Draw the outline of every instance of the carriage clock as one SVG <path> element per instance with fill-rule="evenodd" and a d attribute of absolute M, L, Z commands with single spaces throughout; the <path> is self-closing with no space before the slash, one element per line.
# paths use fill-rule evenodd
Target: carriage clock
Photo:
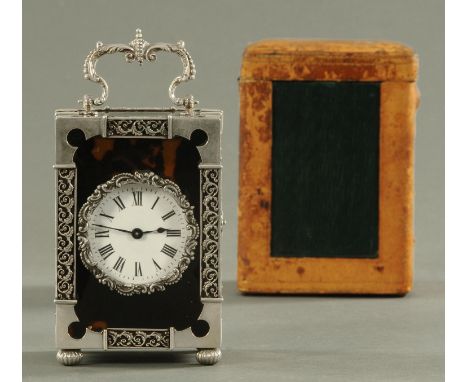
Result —
<path fill-rule="evenodd" d="M 149 351 L 196 350 L 196 359 L 200 364 L 211 365 L 221 359 L 221 316 L 220 241 L 222 218 L 220 186 L 221 176 L 220 138 L 222 127 L 222 111 L 195 108 L 198 102 L 191 96 L 180 98 L 175 95 L 177 85 L 195 78 L 195 65 L 182 40 L 175 44 L 149 43 L 142 38 L 141 30 L 137 30 L 135 39 L 128 44 L 97 44 L 84 61 L 84 78 L 102 86 L 102 94 L 95 98 L 85 95 L 80 109 L 62 109 L 56 111 L 56 295 L 56 341 L 58 361 L 65 365 L 76 365 L 82 360 L 84 350 L 145 350 Z M 97 60 L 107 54 L 122 53 L 127 62 L 154 62 L 159 52 L 176 53 L 182 61 L 183 73 L 171 82 L 168 95 L 175 106 L 170 108 L 115 108 L 103 107 L 108 97 L 108 84 L 96 71 Z"/>

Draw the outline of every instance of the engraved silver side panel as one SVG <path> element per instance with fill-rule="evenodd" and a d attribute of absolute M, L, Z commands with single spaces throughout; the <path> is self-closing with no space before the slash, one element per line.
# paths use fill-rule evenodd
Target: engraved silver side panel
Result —
<path fill-rule="evenodd" d="M 168 129 L 169 122 L 167 118 L 150 118 L 130 119 L 126 119 L 114 117 L 115 118 L 108 118 L 107 122 L 106 133 L 107 137 L 122 137 L 135 138 L 133 137 L 158 138 L 160 139 L 169 137 L 169 127 Z"/>
<path fill-rule="evenodd" d="M 109 328 L 105 330 L 103 335 L 105 339 L 106 344 L 105 348 L 108 350 L 114 349 L 118 350 L 135 349 L 154 349 L 156 348 L 167 349 L 171 348 L 171 334 L 169 329 L 139 329 L 117 328 Z"/>
<path fill-rule="evenodd" d="M 76 169 L 73 163 L 66 166 L 56 167 L 56 274 L 55 297 L 58 300 L 71 300 L 75 299 L 75 276 L 76 264 L 75 259 L 76 247 L 76 243 L 75 239 L 76 235 Z"/>
<path fill-rule="evenodd" d="M 200 290 L 200 295 L 202 299 L 210 298 L 210 299 L 222 297 L 220 277 L 220 239 L 221 217 L 220 183 L 221 179 L 221 166 L 215 167 L 212 165 L 200 165 L 200 185 L 201 189 L 200 206 L 200 271 L 201 275 Z"/>

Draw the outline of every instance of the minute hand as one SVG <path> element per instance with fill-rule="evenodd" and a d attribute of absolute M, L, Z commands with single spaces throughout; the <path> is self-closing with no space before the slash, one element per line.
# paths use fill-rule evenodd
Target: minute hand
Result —
<path fill-rule="evenodd" d="M 122 229 L 113 227 L 106 226 L 98 224 L 93 224 L 94 226 L 110 229 L 119 231 L 129 233 L 130 233 L 131 235 L 132 231 Z"/>

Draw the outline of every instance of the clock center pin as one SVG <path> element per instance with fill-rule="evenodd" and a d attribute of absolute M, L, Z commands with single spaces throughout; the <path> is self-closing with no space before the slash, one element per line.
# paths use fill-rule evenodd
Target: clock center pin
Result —
<path fill-rule="evenodd" d="M 140 229 L 138 228 L 136 228 L 132 230 L 131 234 L 134 239 L 138 239 L 142 238 L 143 234 L 143 231 Z"/>

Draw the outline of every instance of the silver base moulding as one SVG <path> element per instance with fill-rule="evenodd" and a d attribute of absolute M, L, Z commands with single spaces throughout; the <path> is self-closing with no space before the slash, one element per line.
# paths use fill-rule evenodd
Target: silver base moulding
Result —
<path fill-rule="evenodd" d="M 83 357 L 83 353 L 79 350 L 59 350 L 57 353 L 56 357 L 59 362 L 66 366 L 71 366 L 78 365 L 81 361 Z"/>
<path fill-rule="evenodd" d="M 199 364 L 204 365 L 213 365 L 217 363 L 221 358 L 222 354 L 221 350 L 219 348 L 216 348 L 212 349 L 199 349 L 196 354 L 196 358 Z"/>
<path fill-rule="evenodd" d="M 212 349 L 199 349 L 196 354 L 197 362 L 201 365 L 214 365 L 221 359 L 222 353 L 219 348 L 214 348 Z M 78 365 L 81 361 L 83 357 L 83 353 L 79 350 L 58 350 L 56 357 L 59 362 L 65 366 L 74 366 Z"/>

